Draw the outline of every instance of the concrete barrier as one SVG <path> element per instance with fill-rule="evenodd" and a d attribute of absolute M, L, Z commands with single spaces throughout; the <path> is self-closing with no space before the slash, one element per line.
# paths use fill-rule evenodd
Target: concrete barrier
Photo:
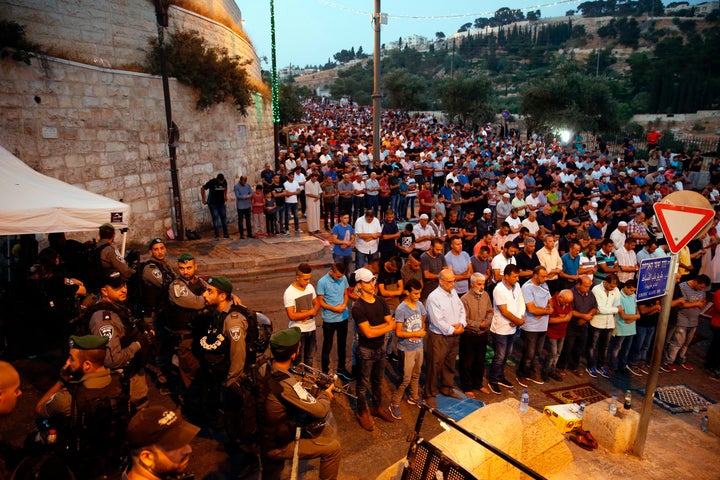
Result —
<path fill-rule="evenodd" d="M 631 450 L 636 436 L 640 416 L 635 410 L 625 410 L 620 403 L 616 415 L 612 415 L 609 411 L 610 398 L 587 406 L 584 412 L 583 421 L 583 428 L 591 432 L 600 445 L 613 453 L 624 453 Z"/>
<path fill-rule="evenodd" d="M 463 427 L 543 475 L 547 476 L 564 468 L 573 461 L 573 456 L 564 437 L 543 413 L 533 408 L 523 414 L 519 410 L 519 402 L 515 399 L 508 399 L 502 402 L 488 405 L 475 411 L 458 422 Z M 507 479 L 514 480 L 526 477 L 520 471 L 482 446 L 454 429 L 441 433 L 431 440 L 432 444 L 438 446 L 449 457 L 479 478 L 486 480 L 499 479 Z M 404 459 L 386 469 L 377 479 L 388 480 L 398 478 L 398 468 Z"/>

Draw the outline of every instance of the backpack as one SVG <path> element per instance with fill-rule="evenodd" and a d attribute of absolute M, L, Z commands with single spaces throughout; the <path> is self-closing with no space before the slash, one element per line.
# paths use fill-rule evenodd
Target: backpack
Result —
<path fill-rule="evenodd" d="M 105 248 L 113 246 L 109 243 L 105 243 L 99 246 L 94 242 L 91 244 L 87 245 L 84 257 L 84 265 L 81 269 L 83 273 L 81 278 L 88 292 L 97 292 L 101 288 L 104 278 L 109 271 L 102 266 L 101 255 Z"/>
<path fill-rule="evenodd" d="M 156 287 L 146 284 L 143 278 L 144 269 L 149 265 L 157 266 L 156 262 L 151 259 L 144 262 L 140 262 L 133 266 L 134 272 L 127 283 L 128 291 L 128 307 L 132 313 L 132 317 L 141 319 L 152 312 L 148 311 L 148 306 L 155 306 L 155 313 L 160 312 L 160 307 L 169 302 L 167 294 L 169 286 L 174 279 L 174 275 L 171 270 L 166 271 L 165 269 L 158 267 L 163 277 L 163 283 L 159 291 Z"/>

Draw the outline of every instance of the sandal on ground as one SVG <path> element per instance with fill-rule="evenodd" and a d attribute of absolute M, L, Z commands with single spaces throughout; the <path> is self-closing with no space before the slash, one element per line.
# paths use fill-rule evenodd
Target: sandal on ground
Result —
<path fill-rule="evenodd" d="M 567 433 L 567 438 L 582 448 L 589 451 L 595 450 L 594 449 L 592 442 L 588 441 L 586 437 L 580 434 L 576 429 Z"/>
<path fill-rule="evenodd" d="M 582 427 L 578 427 L 576 430 L 580 435 L 584 436 L 586 440 L 592 444 L 593 448 L 593 449 L 597 449 L 599 445 L 598 444 L 598 443 L 590 431 L 585 431 Z"/>

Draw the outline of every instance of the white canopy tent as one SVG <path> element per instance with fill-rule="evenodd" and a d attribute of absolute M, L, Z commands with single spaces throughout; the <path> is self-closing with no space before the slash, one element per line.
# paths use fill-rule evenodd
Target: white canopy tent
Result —
<path fill-rule="evenodd" d="M 130 210 L 128 205 L 82 189 L 39 173 L 31 168 L 0 145 L 0 235 L 35 234 L 58 232 L 71 232 L 96 230 L 102 224 L 109 223 L 118 228 L 127 228 Z M 123 235 L 123 251 L 125 242 Z"/>

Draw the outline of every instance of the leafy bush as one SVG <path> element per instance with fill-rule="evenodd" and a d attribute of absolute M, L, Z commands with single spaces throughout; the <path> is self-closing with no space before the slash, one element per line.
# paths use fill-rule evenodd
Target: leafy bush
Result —
<path fill-rule="evenodd" d="M 4 59 L 9 56 L 16 61 L 21 61 L 29 65 L 30 61 L 31 53 L 40 51 L 40 46 L 27 40 L 25 33 L 25 27 L 13 21 L 7 20 L 0 20 L 0 58 Z"/>
<path fill-rule="evenodd" d="M 200 96 L 197 103 L 197 109 L 205 109 L 215 104 L 231 99 L 243 115 L 252 103 L 251 89 L 247 73 L 244 67 L 250 62 L 237 56 L 230 57 L 226 49 L 208 46 L 203 38 L 196 31 L 181 31 L 171 35 L 170 40 L 164 43 L 163 50 L 166 61 L 168 75 L 175 77 L 180 81 L 198 90 Z M 152 48 L 147 57 L 147 70 L 154 74 L 160 74 L 161 70 L 159 61 L 160 49 L 156 39 L 151 42 Z"/>

